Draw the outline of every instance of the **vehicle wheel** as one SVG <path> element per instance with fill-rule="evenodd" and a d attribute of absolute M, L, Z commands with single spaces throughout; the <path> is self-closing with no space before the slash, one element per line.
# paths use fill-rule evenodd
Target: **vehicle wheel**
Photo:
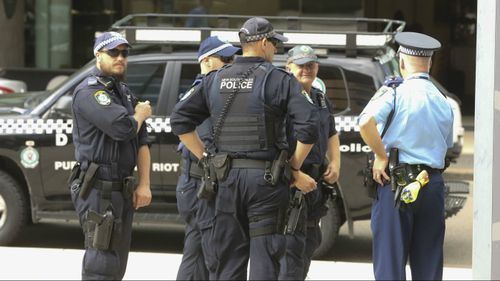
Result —
<path fill-rule="evenodd" d="M 329 257 L 338 236 L 339 230 L 341 226 L 341 216 L 339 207 L 337 201 L 329 199 L 327 202 L 328 208 L 327 214 L 321 218 L 320 223 L 320 227 L 322 235 L 322 240 L 319 246 L 315 251 L 313 255 L 313 259 L 320 259 Z"/>
<path fill-rule="evenodd" d="M 22 228 L 26 225 L 28 218 L 28 205 L 24 194 L 19 184 L 10 176 L 4 172 L 0 170 L 0 245 L 6 245 L 12 242 L 18 235 Z"/>

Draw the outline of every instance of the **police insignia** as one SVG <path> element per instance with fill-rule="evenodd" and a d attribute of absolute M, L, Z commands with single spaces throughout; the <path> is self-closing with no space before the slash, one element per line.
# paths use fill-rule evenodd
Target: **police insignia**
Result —
<path fill-rule="evenodd" d="M 309 102 L 312 104 L 314 104 L 311 98 L 308 93 L 304 90 L 303 89 L 301 93 L 308 101 Z"/>
<path fill-rule="evenodd" d="M 192 87 L 189 91 L 184 94 L 180 99 L 180 101 L 184 100 L 191 95 L 194 91 L 194 87 Z"/>
<path fill-rule="evenodd" d="M 106 106 L 111 104 L 111 99 L 107 93 L 105 92 L 107 91 L 100 90 L 94 93 L 94 98 L 96 99 L 97 103 L 101 105 Z"/>

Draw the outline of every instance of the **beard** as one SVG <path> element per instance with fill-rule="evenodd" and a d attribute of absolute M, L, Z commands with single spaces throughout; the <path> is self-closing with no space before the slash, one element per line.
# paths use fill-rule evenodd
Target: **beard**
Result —
<path fill-rule="evenodd" d="M 111 76 L 120 81 L 124 81 L 125 76 L 127 69 L 127 63 L 123 62 L 121 68 L 119 67 L 120 63 L 110 63 L 98 62 L 98 67 L 102 74 L 106 76 Z"/>

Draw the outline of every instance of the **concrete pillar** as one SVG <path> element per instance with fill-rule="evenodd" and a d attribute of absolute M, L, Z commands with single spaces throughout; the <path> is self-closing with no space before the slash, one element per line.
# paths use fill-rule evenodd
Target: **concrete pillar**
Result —
<path fill-rule="evenodd" d="M 0 41 L 0 67 L 20 67 L 24 66 L 24 24 L 25 4 L 25 0 L 10 0 L 6 1 L 2 0 L 0 3 L 0 32 L 1 36 Z"/>
<path fill-rule="evenodd" d="M 473 278 L 477 280 L 500 280 L 500 218 L 500 103 L 500 42 L 496 41 L 500 39 L 500 4 L 495 0 L 478 0 L 478 6 L 476 64 L 476 89 L 475 110 L 474 187 L 473 246 Z"/>

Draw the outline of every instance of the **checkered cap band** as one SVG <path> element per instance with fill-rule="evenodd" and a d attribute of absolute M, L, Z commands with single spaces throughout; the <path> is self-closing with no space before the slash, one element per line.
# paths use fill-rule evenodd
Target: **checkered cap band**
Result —
<path fill-rule="evenodd" d="M 434 51 L 432 50 L 417 49 L 413 49 L 407 48 L 403 46 L 400 46 L 398 51 L 405 54 L 413 56 L 426 57 L 430 57 L 432 56 Z"/>
<path fill-rule="evenodd" d="M 260 40 L 265 38 L 269 38 L 276 34 L 276 33 L 274 30 L 269 32 L 260 34 L 252 35 L 246 35 L 246 33 L 244 31 L 240 30 L 241 33 L 242 31 L 245 35 L 245 42 L 252 42 Z"/>
<path fill-rule="evenodd" d="M 103 41 L 96 45 L 93 51 L 95 56 L 99 50 L 111 43 L 118 40 L 124 41 L 124 43 L 128 44 L 127 40 L 124 37 L 117 33 L 113 32 L 113 36 L 108 39 Z"/>

